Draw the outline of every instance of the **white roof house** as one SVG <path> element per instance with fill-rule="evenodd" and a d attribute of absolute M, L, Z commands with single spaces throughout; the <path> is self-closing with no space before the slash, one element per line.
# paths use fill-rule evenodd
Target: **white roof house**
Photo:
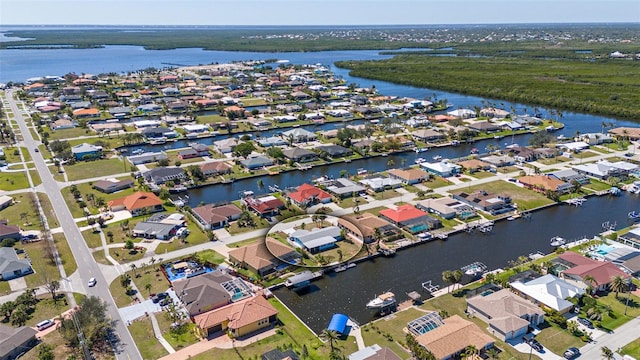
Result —
<path fill-rule="evenodd" d="M 315 140 L 317 137 L 314 133 L 301 128 L 294 128 L 294 129 L 283 132 L 282 134 L 285 139 L 289 137 L 289 136 L 293 137 L 294 141 L 297 142 Z"/>
<path fill-rule="evenodd" d="M 461 171 L 461 166 L 450 162 L 446 160 L 441 161 L 433 163 L 424 162 L 419 165 L 429 172 L 440 176 L 447 177 L 451 176 Z"/>
<path fill-rule="evenodd" d="M 527 297 L 536 302 L 563 313 L 569 310 L 573 305 L 567 298 L 578 296 L 582 296 L 585 292 L 585 290 L 569 283 L 550 274 L 538 278 L 524 283 L 517 281 L 510 284 L 513 289 L 515 289 Z"/>
<path fill-rule="evenodd" d="M 559 148 L 566 149 L 570 151 L 579 151 L 590 148 L 590 145 L 583 141 L 575 141 L 577 142 L 572 142 L 559 144 L 555 145 Z"/>
<path fill-rule="evenodd" d="M 373 178 L 369 178 L 360 180 L 359 183 L 375 191 L 382 191 L 386 187 L 396 188 L 402 185 L 402 180 L 388 177 L 375 177 Z"/>
<path fill-rule="evenodd" d="M 467 109 L 458 109 L 451 111 L 447 112 L 447 115 L 460 118 L 470 118 L 475 117 L 475 113 L 473 110 Z"/>

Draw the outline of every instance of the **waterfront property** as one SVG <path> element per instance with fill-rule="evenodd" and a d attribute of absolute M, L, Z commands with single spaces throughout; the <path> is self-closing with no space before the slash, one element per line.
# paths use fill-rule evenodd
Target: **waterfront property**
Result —
<path fill-rule="evenodd" d="M 395 209 L 385 209 L 380 211 L 380 217 L 398 226 L 403 228 L 413 234 L 429 230 L 440 228 L 442 225 L 439 220 L 430 216 L 425 212 L 416 208 L 411 205 L 408 204 L 399 206 Z"/>
<path fill-rule="evenodd" d="M 581 287 L 585 288 L 591 286 L 596 291 L 605 291 L 609 289 L 609 285 L 615 276 L 620 276 L 624 279 L 629 279 L 630 275 L 620 269 L 612 263 L 607 261 L 598 261 L 584 256 L 574 252 L 569 251 L 559 255 L 555 261 L 563 266 L 565 269 L 560 271 L 560 278 L 576 283 Z"/>
<path fill-rule="evenodd" d="M 233 204 L 231 204 L 216 206 L 212 204 L 208 204 L 190 209 L 200 226 L 205 230 L 209 230 L 221 228 L 233 221 L 239 219 L 243 211 Z"/>
<path fill-rule="evenodd" d="M 461 171 L 462 167 L 460 165 L 452 163 L 447 160 L 443 160 L 438 162 L 433 163 L 427 162 L 421 163 L 420 166 L 430 173 L 439 176 L 444 177 L 448 177 L 453 176 Z"/>
<path fill-rule="evenodd" d="M 226 163 L 222 161 L 215 161 L 211 162 L 207 162 L 199 165 L 200 168 L 204 176 L 212 176 L 219 175 L 228 174 L 232 172 L 232 167 Z"/>
<path fill-rule="evenodd" d="M 183 169 L 179 167 L 157 167 L 149 170 L 143 173 L 144 179 L 150 184 L 161 185 L 169 181 L 179 182 L 187 178 L 187 177 Z"/>
<path fill-rule="evenodd" d="M 586 291 L 582 288 L 558 278 L 550 273 L 539 278 L 527 281 L 517 281 L 510 283 L 511 289 L 525 298 L 530 300 L 545 307 L 559 312 L 563 314 L 572 310 L 574 306 L 572 302 L 566 299 L 573 298 L 580 298 Z"/>
<path fill-rule="evenodd" d="M 478 190 L 471 193 L 464 192 L 457 192 L 452 194 L 453 198 L 479 210 L 480 210 L 494 214 L 498 214 L 510 211 L 514 209 L 513 205 L 509 196 L 500 195 L 487 192 L 483 190 Z"/>
<path fill-rule="evenodd" d="M 495 340 L 472 322 L 464 319 L 456 314 L 443 320 L 444 324 L 434 329 L 416 337 L 416 341 L 432 353 L 436 359 L 442 360 L 454 358 L 462 353 L 467 347 L 471 346 L 475 347 L 478 351 L 483 352 L 493 346 Z"/>
<path fill-rule="evenodd" d="M 375 176 L 365 178 L 359 181 L 359 183 L 365 186 L 370 193 L 380 192 L 386 189 L 393 189 L 402 186 L 402 180 L 394 178 L 381 176 L 379 175 L 373 175 Z"/>
<path fill-rule="evenodd" d="M 241 161 L 241 164 L 248 169 L 251 170 L 262 168 L 268 166 L 270 166 L 274 164 L 273 160 L 265 156 L 261 155 L 255 155 L 257 156 L 252 156 L 247 158 L 247 159 Z"/>
<path fill-rule="evenodd" d="M 338 179 L 331 180 L 325 183 L 326 188 L 329 192 L 335 196 L 340 199 L 348 197 L 354 196 L 365 190 L 366 188 L 353 181 L 345 178 L 336 178 Z"/>
<path fill-rule="evenodd" d="M 137 216 L 162 211 L 164 210 L 162 200 L 154 194 L 150 192 L 143 192 L 139 191 L 123 198 L 118 198 L 108 202 L 108 206 L 111 211 L 127 210 L 127 211 L 131 212 L 132 216 Z"/>
<path fill-rule="evenodd" d="M 264 276 L 287 268 L 289 264 L 298 264 L 301 255 L 290 247 L 285 245 L 267 236 L 265 242 L 260 241 L 256 243 L 238 248 L 229 251 L 229 262 L 238 268 L 247 269 L 255 273 L 260 276 Z"/>
<path fill-rule="evenodd" d="M 242 199 L 242 202 L 250 209 L 255 212 L 262 217 L 266 217 L 278 215 L 281 209 L 285 208 L 285 203 L 281 200 L 273 196 L 269 195 L 270 196 L 256 197 L 246 197 Z"/>
<path fill-rule="evenodd" d="M 317 154 L 309 150 L 302 148 L 296 147 L 283 150 L 283 154 L 285 158 L 292 161 L 301 163 L 314 161 L 318 158 Z"/>
<path fill-rule="evenodd" d="M 155 162 L 162 160 L 168 160 L 168 157 L 165 152 L 145 152 L 140 154 L 128 156 L 127 158 L 133 165 L 137 165 Z"/>
<path fill-rule="evenodd" d="M 329 226 L 322 228 L 314 228 L 310 230 L 299 229 L 292 232 L 289 236 L 288 240 L 294 246 L 303 248 L 312 254 L 316 254 L 323 251 L 336 247 L 336 242 L 342 239 L 341 229 L 337 226 Z"/>
<path fill-rule="evenodd" d="M 276 323 L 278 311 L 261 295 L 258 295 L 194 316 L 194 321 L 207 337 L 222 333 L 228 331 L 231 336 L 236 337 L 241 337 L 270 326 Z"/>
<path fill-rule="evenodd" d="M 594 177 L 603 180 L 605 180 L 610 177 L 619 177 L 623 178 L 627 176 L 638 169 L 637 165 L 624 161 L 611 162 L 607 160 L 600 160 L 596 162 L 588 164 L 579 164 L 574 166 L 573 169 L 579 173 Z"/>
<path fill-rule="evenodd" d="M 71 151 L 74 156 L 76 160 L 89 160 L 101 158 L 103 155 L 103 150 L 102 146 L 98 146 L 91 144 L 86 143 L 82 143 L 75 146 L 71 147 Z"/>
<path fill-rule="evenodd" d="M 565 170 L 560 170 L 548 173 L 548 175 L 552 177 L 567 183 L 572 183 L 575 181 L 582 185 L 589 184 L 591 181 L 589 177 L 583 174 L 581 174 L 576 171 L 572 169 L 563 169 Z"/>
<path fill-rule="evenodd" d="M 504 289 L 485 295 L 484 293 L 467 299 L 467 312 L 479 318 L 488 323 L 489 328 L 492 334 L 505 341 L 519 337 L 527 333 L 529 326 L 536 326 L 544 322 L 544 317 L 545 313 L 535 304 L 514 294 L 509 289 Z"/>
<path fill-rule="evenodd" d="M 430 174 L 426 172 L 419 169 L 411 168 L 405 169 L 392 169 L 388 171 L 389 177 L 402 181 L 402 183 L 409 185 L 415 184 L 423 181 L 429 178 Z"/>
<path fill-rule="evenodd" d="M 443 197 L 444 198 L 427 199 L 417 202 L 416 207 L 419 209 L 433 213 L 445 219 L 449 219 L 458 218 L 463 220 L 466 219 L 471 218 L 477 215 L 476 210 L 472 207 L 453 198 Z"/>
<path fill-rule="evenodd" d="M 546 193 L 547 191 L 551 191 L 558 194 L 562 194 L 569 193 L 573 189 L 573 185 L 557 179 L 548 175 L 530 175 L 518 178 L 518 182 L 522 184 L 526 188 L 542 193 Z"/>
<path fill-rule="evenodd" d="M 287 197 L 295 204 L 302 207 L 306 207 L 320 203 L 325 204 L 331 202 L 332 196 L 327 192 L 312 185 L 306 183 L 301 185 L 294 191 L 287 194 Z"/>
<path fill-rule="evenodd" d="M 397 227 L 385 220 L 370 213 L 362 213 L 360 214 L 349 215 L 341 217 L 338 221 L 338 226 L 349 234 L 357 238 L 365 243 L 371 243 L 377 240 L 383 240 L 392 238 L 400 235 L 400 231 Z"/>

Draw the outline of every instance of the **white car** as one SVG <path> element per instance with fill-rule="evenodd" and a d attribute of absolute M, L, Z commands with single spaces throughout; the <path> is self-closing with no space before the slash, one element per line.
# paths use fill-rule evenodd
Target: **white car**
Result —
<path fill-rule="evenodd" d="M 91 287 L 95 286 L 97 283 L 96 279 L 94 278 L 96 277 L 91 277 L 93 278 L 90 278 L 88 282 L 88 286 Z"/>

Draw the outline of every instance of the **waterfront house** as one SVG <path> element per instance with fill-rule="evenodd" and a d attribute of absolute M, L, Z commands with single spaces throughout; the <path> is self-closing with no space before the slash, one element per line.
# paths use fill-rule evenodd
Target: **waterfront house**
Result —
<path fill-rule="evenodd" d="M 263 147 L 278 146 L 286 145 L 287 143 L 286 141 L 279 137 L 273 136 L 272 137 L 257 139 L 256 141 L 259 145 Z"/>
<path fill-rule="evenodd" d="M 115 179 L 111 180 L 100 180 L 93 183 L 92 187 L 97 190 L 104 193 L 108 194 L 127 189 L 134 186 L 134 181 L 131 179 L 116 180 Z"/>
<path fill-rule="evenodd" d="M 366 190 L 366 188 L 351 180 L 344 178 L 336 178 L 338 179 L 331 180 L 325 184 L 327 191 L 341 199 L 346 197 L 355 196 L 360 193 Z"/>
<path fill-rule="evenodd" d="M 15 249 L 12 247 L 0 247 L 0 278 L 2 281 L 6 281 L 20 277 L 34 272 L 28 259 L 20 259 L 17 254 Z"/>
<path fill-rule="evenodd" d="M 399 235 L 400 231 L 397 227 L 385 220 L 370 213 L 362 213 L 355 215 L 347 215 L 338 219 L 338 226 L 348 234 L 357 238 L 365 243 L 371 243 L 377 240 L 376 237 L 376 228 L 381 239 L 388 239 Z"/>
<path fill-rule="evenodd" d="M 598 145 L 604 143 L 610 143 L 614 141 L 614 139 L 611 135 L 607 134 L 597 133 L 585 133 L 587 134 L 582 134 L 581 133 L 578 139 L 585 142 L 590 145 Z"/>
<path fill-rule="evenodd" d="M 165 152 L 146 152 L 141 154 L 128 156 L 127 159 L 134 165 L 144 164 L 148 163 L 155 162 L 162 160 L 169 160 Z"/>
<path fill-rule="evenodd" d="M 290 234 L 288 240 L 294 246 L 302 248 L 311 253 L 314 254 L 336 247 L 336 242 L 342 239 L 341 229 L 337 226 L 330 226 L 322 228 L 314 228 L 311 230 L 300 229 L 296 230 Z"/>
<path fill-rule="evenodd" d="M 610 283 L 615 276 L 620 276 L 625 279 L 630 279 L 630 275 L 620 269 L 612 263 L 607 261 L 600 261 L 589 258 L 574 252 L 568 251 L 558 256 L 555 261 L 560 264 L 564 265 L 567 269 L 560 272 L 559 277 L 563 279 L 576 282 L 585 287 L 590 286 L 596 291 L 607 291 Z M 593 278 L 593 282 L 588 281 L 589 278 Z"/>
<path fill-rule="evenodd" d="M 623 138 L 628 139 L 632 141 L 635 141 L 640 139 L 640 128 L 634 127 L 617 127 L 619 128 L 610 129 L 607 134 L 610 134 L 617 138 Z"/>
<path fill-rule="evenodd" d="M 484 108 L 480 110 L 480 115 L 485 117 L 492 118 L 496 118 L 503 119 L 510 115 L 511 114 L 507 111 L 502 109 L 494 108 L 496 107 L 492 107 L 488 108 Z"/>
<path fill-rule="evenodd" d="M 84 160 L 97 159 L 103 157 L 103 150 L 102 146 L 98 146 L 91 144 L 86 143 L 82 143 L 75 146 L 71 147 L 71 151 L 74 156 L 76 160 Z"/>
<path fill-rule="evenodd" d="M 520 177 L 518 178 L 518 182 L 522 184 L 526 188 L 539 192 L 544 193 L 547 191 L 552 191 L 558 194 L 562 194 L 569 193 L 573 189 L 573 185 L 569 183 L 564 182 L 553 177 L 547 174 L 543 175 L 532 175 Z"/>
<path fill-rule="evenodd" d="M 353 154 L 353 151 L 350 149 L 348 149 L 338 145 L 322 145 L 316 147 L 315 150 L 326 153 L 332 158 L 342 157 L 349 156 Z"/>
<path fill-rule="evenodd" d="M 302 207 L 306 207 L 320 203 L 325 204 L 331 202 L 332 196 L 327 192 L 312 185 L 306 183 L 299 186 L 296 190 L 291 192 L 287 194 L 287 197 L 295 204 Z"/>
<path fill-rule="evenodd" d="M 291 247 L 267 236 L 265 242 L 258 242 L 253 244 L 230 250 L 228 254 L 230 263 L 239 268 L 247 269 L 261 276 L 267 275 L 279 270 L 283 270 L 287 268 L 287 264 L 295 264 L 299 262 L 301 255 Z"/>
<path fill-rule="evenodd" d="M 458 218 L 464 220 L 476 216 L 477 214 L 474 208 L 461 202 L 456 199 L 445 197 L 441 198 L 420 200 L 416 205 L 417 208 L 437 215 L 445 219 L 449 219 Z"/>
<path fill-rule="evenodd" d="M 586 142 L 582 141 L 576 141 L 572 142 L 569 142 L 556 144 L 556 147 L 564 151 L 577 153 L 587 149 L 590 147 Z"/>
<path fill-rule="evenodd" d="M 204 176 L 210 176 L 226 174 L 231 173 L 232 167 L 226 163 L 222 161 L 213 161 L 211 162 L 207 162 L 199 165 L 200 168 Z"/>
<path fill-rule="evenodd" d="M 286 158 L 293 161 L 302 163 L 305 162 L 315 161 L 317 158 L 317 154 L 313 152 L 303 148 L 294 147 L 292 148 L 283 150 L 283 153 Z"/>
<path fill-rule="evenodd" d="M 585 294 L 584 289 L 562 280 L 551 274 L 546 275 L 529 281 L 517 281 L 510 283 L 511 289 L 523 297 L 547 308 L 552 309 L 564 314 L 573 309 L 574 305 L 568 298 L 578 298 Z"/>
<path fill-rule="evenodd" d="M 469 171 L 469 173 L 473 173 L 479 171 L 486 171 L 490 169 L 491 165 L 488 163 L 478 159 L 468 159 L 470 160 L 466 160 L 457 162 L 458 165 L 461 166 L 461 169 Z"/>
<path fill-rule="evenodd" d="M 191 209 L 191 211 L 200 226 L 205 230 L 209 230 L 221 228 L 228 224 L 230 222 L 239 219 L 243 211 L 233 204 L 231 204 L 216 206 L 212 204 L 207 205 L 199 206 Z"/>
<path fill-rule="evenodd" d="M 598 178 L 604 180 L 610 177 L 625 177 L 639 169 L 638 166 L 634 164 L 624 161 L 611 162 L 603 159 L 594 163 L 588 164 L 583 164 L 576 165 L 572 168 L 580 173 Z"/>
<path fill-rule="evenodd" d="M 143 192 L 139 191 L 135 193 L 125 197 L 112 200 L 108 202 L 108 206 L 111 211 L 127 210 L 127 211 L 131 212 L 132 216 L 137 216 L 162 211 L 164 210 L 162 200 L 154 194 L 150 192 Z"/>
<path fill-rule="evenodd" d="M 317 139 L 317 137 L 314 133 L 304 129 L 300 128 L 295 128 L 290 130 L 289 130 L 282 133 L 282 137 L 285 139 L 292 139 L 294 143 L 313 141 Z"/>
<path fill-rule="evenodd" d="M 462 168 L 459 164 L 452 163 L 447 160 L 443 160 L 441 161 L 432 163 L 428 162 L 424 162 L 419 165 L 429 173 L 443 177 L 449 177 L 459 173 Z"/>
<path fill-rule="evenodd" d="M 462 202 L 474 208 L 491 213 L 493 215 L 503 213 L 514 209 L 509 196 L 500 195 L 487 192 L 483 190 L 478 190 L 471 193 L 463 192 L 465 191 L 452 193 L 453 198 Z"/>
<path fill-rule="evenodd" d="M 468 129 L 473 130 L 480 132 L 489 133 L 496 132 L 501 130 L 500 126 L 497 125 L 487 121 L 482 121 L 478 122 L 474 122 L 468 125 Z"/>
<path fill-rule="evenodd" d="M 380 211 L 380 217 L 398 226 L 403 228 L 413 234 L 442 227 L 439 220 L 427 215 L 429 214 L 410 205 L 406 204 L 397 207 L 396 209 L 385 209 Z"/>
<path fill-rule="evenodd" d="M 157 127 L 147 127 L 143 128 L 140 132 L 146 139 L 169 138 L 173 138 L 177 137 L 177 133 L 169 128 L 159 126 Z"/>
<path fill-rule="evenodd" d="M 441 140 L 446 139 L 446 135 L 440 132 L 430 129 L 421 129 L 419 130 L 413 131 L 411 134 L 414 139 L 419 140 L 424 142 Z"/>
<path fill-rule="evenodd" d="M 200 143 L 193 143 L 189 144 L 191 148 L 192 149 L 197 152 L 198 156 L 209 156 L 210 154 L 210 150 L 208 146 L 204 144 Z"/>
<path fill-rule="evenodd" d="M 380 192 L 386 189 L 392 189 L 397 188 L 402 186 L 402 180 L 394 178 L 375 175 L 376 176 L 366 178 L 359 181 L 359 183 L 365 186 L 370 193 Z"/>
<path fill-rule="evenodd" d="M 543 122 L 540 118 L 527 115 L 515 115 L 511 117 L 513 121 L 523 125 L 526 126 L 540 125 Z"/>
<path fill-rule="evenodd" d="M 277 215 L 281 209 L 285 208 L 285 204 L 279 199 L 274 196 L 271 195 L 257 198 L 253 197 L 247 197 L 241 200 L 248 208 L 255 212 L 259 215 L 263 217 L 268 217 Z"/>
<path fill-rule="evenodd" d="M 529 326 L 534 327 L 544 323 L 545 312 L 535 304 L 513 293 L 508 289 L 504 289 L 488 294 L 481 294 L 467 299 L 467 313 L 468 313 L 488 323 L 490 332 L 501 340 L 506 341 L 517 338 L 527 333 Z"/>
<path fill-rule="evenodd" d="M 210 129 L 208 125 L 200 124 L 186 124 L 188 125 L 183 125 L 182 127 L 187 133 L 187 135 L 192 134 L 196 135 L 199 134 L 203 134 L 207 133 Z"/>
<path fill-rule="evenodd" d="M 36 337 L 37 332 L 34 328 L 26 326 L 15 328 L 11 326 L 0 324 L 0 359 L 7 360 L 17 359 L 34 347 L 40 343 Z"/>
<path fill-rule="evenodd" d="M 213 143 L 215 148 L 221 153 L 225 154 L 227 153 L 231 153 L 233 150 L 240 142 L 237 138 L 228 138 L 226 139 L 218 140 Z"/>
<path fill-rule="evenodd" d="M 220 270 L 214 271 L 200 275 L 174 281 L 172 285 L 176 294 L 191 317 L 195 316 L 231 303 L 233 294 L 224 288 L 222 284 L 232 282 L 236 278 Z"/>
<path fill-rule="evenodd" d="M 512 156 L 516 161 L 521 162 L 527 162 L 536 160 L 538 157 L 538 153 L 532 149 L 527 147 L 516 146 L 512 146 L 507 149 L 510 156 Z"/>
<path fill-rule="evenodd" d="M 206 336 L 211 336 L 217 333 L 226 332 L 235 338 L 242 337 L 262 329 L 273 326 L 277 321 L 277 316 L 278 312 L 261 294 L 229 305 L 200 314 L 194 317 L 194 323 L 203 331 Z"/>
<path fill-rule="evenodd" d="M 382 348 L 377 343 L 372 345 L 364 348 L 353 353 L 348 356 L 348 360 L 401 360 L 401 358 L 390 349 L 386 347 Z"/>
<path fill-rule="evenodd" d="M 479 159 L 497 168 L 500 167 L 510 166 L 514 164 L 516 160 L 512 157 L 508 155 L 490 155 L 481 158 Z"/>
<path fill-rule="evenodd" d="M 581 174 L 576 171 L 572 169 L 567 169 L 563 170 L 560 170 L 548 173 L 548 175 L 559 180 L 569 183 L 573 183 L 575 181 L 583 185 L 588 184 L 591 182 L 590 178 L 583 174 Z"/>
<path fill-rule="evenodd" d="M 178 153 L 178 158 L 182 160 L 195 158 L 200 157 L 200 156 L 196 150 L 189 148 L 187 149 L 179 150 Z"/>
<path fill-rule="evenodd" d="M 447 112 L 447 115 L 453 117 L 461 119 L 467 119 L 475 117 L 475 113 L 473 110 L 467 109 L 458 109 Z"/>
<path fill-rule="evenodd" d="M 168 181 L 180 182 L 182 180 L 186 179 L 187 177 L 182 168 L 178 167 L 158 167 L 147 171 L 142 175 L 148 183 L 152 184 L 159 185 L 163 184 Z"/>
<path fill-rule="evenodd" d="M 437 360 L 445 360 L 457 358 L 467 347 L 471 346 L 475 347 L 478 351 L 483 352 L 493 346 L 494 339 L 472 322 L 464 319 L 458 315 L 454 315 L 443 320 L 444 324 L 434 329 L 416 337 L 416 341 L 422 346 L 432 353 Z"/>
<path fill-rule="evenodd" d="M 19 226 L 15 225 L 9 225 L 7 220 L 1 218 L 0 223 L 0 241 L 6 239 L 10 239 L 19 240 L 21 236 L 20 234 L 20 230 Z"/>
<path fill-rule="evenodd" d="M 257 156 L 253 156 L 241 161 L 241 164 L 248 169 L 251 170 L 273 165 L 275 161 L 265 156 L 259 155 Z"/>
<path fill-rule="evenodd" d="M 407 168 L 405 169 L 392 169 L 388 171 L 389 177 L 400 180 L 403 183 L 409 185 L 419 183 L 430 177 L 430 174 L 427 172 L 419 169 L 411 168 Z"/>

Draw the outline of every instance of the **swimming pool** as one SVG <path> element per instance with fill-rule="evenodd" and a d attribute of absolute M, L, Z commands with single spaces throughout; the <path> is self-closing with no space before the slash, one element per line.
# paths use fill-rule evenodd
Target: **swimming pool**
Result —
<path fill-rule="evenodd" d="M 170 282 L 173 282 L 180 279 L 192 277 L 197 275 L 214 271 L 214 269 L 204 265 L 201 265 L 197 263 L 192 261 L 182 262 L 174 264 L 166 264 L 164 267 L 165 271 Z M 175 265 L 177 265 L 180 264 L 180 265 L 177 269 Z"/>
<path fill-rule="evenodd" d="M 615 247 L 610 245 L 599 245 L 592 251 L 595 253 L 600 255 L 605 256 L 612 251 L 615 250 Z"/>

